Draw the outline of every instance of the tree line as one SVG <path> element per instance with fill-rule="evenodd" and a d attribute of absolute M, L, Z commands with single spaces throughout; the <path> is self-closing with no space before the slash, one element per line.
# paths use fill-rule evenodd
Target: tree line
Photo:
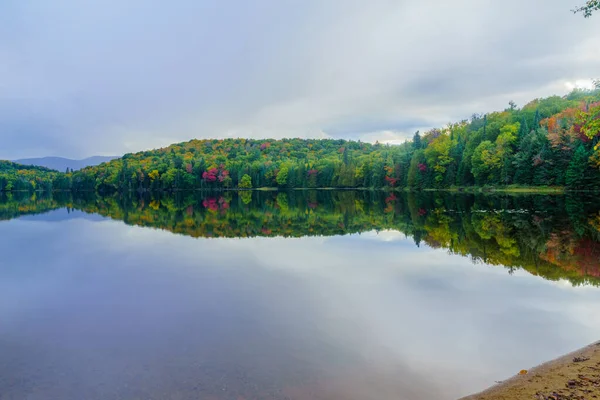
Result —
<path fill-rule="evenodd" d="M 95 191 L 102 193 L 133 191 L 170 191 L 204 189 L 297 188 L 336 188 L 409 189 L 414 190 L 480 186 L 562 186 L 574 189 L 600 190 L 600 87 L 593 90 L 575 90 L 567 95 L 537 99 L 520 108 L 511 101 L 505 110 L 486 114 L 474 114 L 468 119 L 422 133 L 417 131 L 411 140 L 399 145 L 328 139 L 254 139 L 193 140 L 160 149 L 129 154 L 112 161 L 77 171 L 56 172 L 39 168 L 18 166 L 7 162 L 0 163 L 0 190 L 50 190 Z"/>

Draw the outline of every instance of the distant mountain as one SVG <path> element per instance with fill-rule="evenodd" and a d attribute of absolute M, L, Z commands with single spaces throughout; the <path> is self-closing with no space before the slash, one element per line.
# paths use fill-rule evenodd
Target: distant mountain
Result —
<path fill-rule="evenodd" d="M 118 158 L 118 156 L 94 156 L 80 160 L 76 160 L 59 157 L 51 157 L 33 158 L 14 160 L 14 162 L 25 165 L 32 165 L 41 166 L 63 172 L 68 168 L 74 170 L 78 170 L 88 166 L 95 166 L 112 160 Z"/>
<path fill-rule="evenodd" d="M 40 221 L 51 222 L 58 222 L 75 219 L 83 219 L 91 221 L 102 221 L 107 218 L 98 214 L 94 214 L 86 212 L 79 210 L 69 210 L 66 208 L 62 208 L 58 209 L 51 210 L 47 212 L 35 215 L 25 215 L 19 219 L 26 220 Z"/>

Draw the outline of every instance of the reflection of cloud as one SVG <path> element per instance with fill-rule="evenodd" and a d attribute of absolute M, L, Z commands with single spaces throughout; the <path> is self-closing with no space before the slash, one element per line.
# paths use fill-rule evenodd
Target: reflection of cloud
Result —
<path fill-rule="evenodd" d="M 363 400 L 365 387 L 385 393 L 405 394 L 415 390 L 413 398 L 453 399 L 482 388 L 513 373 L 595 340 L 600 321 L 594 317 L 600 297 L 599 290 L 562 289 L 564 285 L 519 272 L 510 277 L 503 268 L 472 264 L 467 258 L 449 255 L 444 250 L 413 246 L 411 239 L 403 240 L 394 230 L 325 238 L 195 239 L 163 231 L 130 226 L 118 221 L 96 222 L 81 219 L 55 223 L 16 220 L 0 225 L 0 252 L 13 268 L 0 268 L 0 334 L 21 325 L 49 329 L 35 312 L 43 309 L 55 324 L 65 323 L 82 349 L 94 349 L 90 344 L 116 345 L 105 341 L 115 337 L 118 345 L 131 344 L 130 353 L 116 352 L 111 362 L 119 364 L 127 354 L 136 354 L 144 368 L 129 359 L 128 374 L 106 373 L 119 384 L 126 376 L 144 377 L 156 372 L 156 385 L 185 374 L 187 364 L 219 355 L 225 370 L 233 365 L 253 365 L 251 378 L 274 376 L 284 383 L 301 372 L 322 376 L 323 369 L 337 386 L 315 388 Z M 63 344 L 57 334 L 63 326 L 54 324 L 39 345 L 55 340 Z M 66 346 L 65 363 L 83 356 Z M 35 252 L 22 252 L 24 242 L 37 244 Z M 158 366 L 170 361 L 168 375 Z M 419 381 L 428 382 L 423 391 L 413 384 Z M 97 337 L 85 330 L 100 329 Z M 18 340 L 40 339 L 34 334 Z M 287 377 L 282 370 L 298 373 Z M 84 357 L 95 357 L 90 350 Z"/>
<path fill-rule="evenodd" d="M 376 231 L 370 231 L 361 233 L 361 238 L 373 240 L 378 240 L 388 242 L 405 240 L 406 236 L 404 233 L 394 230 L 383 230 L 378 232 Z"/>
<path fill-rule="evenodd" d="M 403 360 L 425 376 L 443 376 L 449 379 L 441 385 L 447 393 L 453 390 L 464 394 L 510 376 L 522 366 L 532 366 L 595 340 L 595 333 L 600 326 L 589 314 L 595 311 L 594 303 L 600 299 L 597 287 L 584 291 L 571 287 L 570 293 L 556 290 L 564 284 L 544 280 L 519 270 L 512 277 L 501 267 L 472 265 L 469 260 L 460 256 L 449 256 L 446 251 L 414 247 L 410 238 L 402 241 L 394 231 L 379 232 L 384 242 L 409 242 L 407 246 L 378 246 L 379 239 L 376 231 L 332 239 L 313 247 L 311 239 L 277 242 L 279 252 L 270 254 L 261 264 L 296 275 L 311 284 L 313 294 L 328 301 L 320 306 L 333 323 L 327 328 L 338 333 L 338 341 L 350 340 L 347 345 L 367 358 L 372 357 L 378 363 L 391 362 L 390 353 Z M 273 246 L 268 239 L 245 242 L 258 254 Z M 590 335 L 579 333 L 574 337 L 569 324 L 586 328 Z M 355 331 L 359 339 L 345 337 L 347 331 Z M 552 335 L 544 334 L 549 328 L 556 329 Z M 587 292 L 590 298 L 584 300 L 579 296 Z M 452 386 L 462 381 L 463 387 Z M 303 247 L 305 255 L 297 255 Z M 352 325 L 345 325 L 339 321 L 347 321 Z"/>

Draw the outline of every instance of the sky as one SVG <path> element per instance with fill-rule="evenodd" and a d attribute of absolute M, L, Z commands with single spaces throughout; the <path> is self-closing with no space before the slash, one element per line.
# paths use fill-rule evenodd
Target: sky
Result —
<path fill-rule="evenodd" d="M 569 12 L 584 0 L 452 0 L 257 0 L 253 1 L 181 0 L 87 0 L 1 0 L 0 11 L 0 158 L 55 156 L 79 158 L 95 155 L 116 155 L 155 148 L 195 138 L 281 138 L 286 137 L 339 138 L 399 144 L 415 133 L 482 113 L 504 109 L 511 99 L 521 106 L 533 98 L 565 93 L 600 74 L 600 14 L 587 19 Z"/>

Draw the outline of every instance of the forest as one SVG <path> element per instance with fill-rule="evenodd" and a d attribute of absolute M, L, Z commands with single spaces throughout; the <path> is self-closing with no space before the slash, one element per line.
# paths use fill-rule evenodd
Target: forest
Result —
<path fill-rule="evenodd" d="M 580 194 L 563 196 L 455 194 L 445 192 L 311 191 L 237 191 L 119 194 L 100 196 L 92 192 L 79 193 L 29 194 L 22 192 L 0 194 L 0 220 L 41 213 L 60 208 L 98 214 L 133 225 L 164 230 L 192 237 L 216 238 L 328 236 L 387 230 L 402 232 L 418 246 L 425 244 L 434 248 L 447 249 L 450 253 L 468 257 L 476 264 L 494 265 L 505 268 L 510 273 L 522 269 L 549 280 L 566 279 L 573 284 L 600 284 L 600 271 L 597 260 L 600 255 L 600 206 L 593 196 L 587 197 Z"/>
<path fill-rule="evenodd" d="M 542 186 L 566 187 L 571 190 L 600 190 L 600 83 L 596 82 L 596 90 L 577 89 L 566 95 L 534 100 L 520 108 L 511 101 L 505 110 L 486 114 L 475 114 L 469 119 L 424 132 L 416 132 L 413 138 L 400 145 L 329 139 L 307 139 L 259 140 L 249 139 L 193 140 L 160 149 L 129 154 L 109 162 L 77 171 L 58 172 L 6 162 L 0 163 L 0 191 L 23 190 L 63 190 L 108 193 L 130 191 L 170 191 L 204 189 L 301 188 L 350 188 L 423 190 L 473 187 Z"/>
<path fill-rule="evenodd" d="M 36 166 L 18 164 L 8 161 L 4 161 L 0 160 L 0 192 L 21 191 L 50 191 L 60 185 L 60 178 L 63 174 L 47 168 Z"/>

